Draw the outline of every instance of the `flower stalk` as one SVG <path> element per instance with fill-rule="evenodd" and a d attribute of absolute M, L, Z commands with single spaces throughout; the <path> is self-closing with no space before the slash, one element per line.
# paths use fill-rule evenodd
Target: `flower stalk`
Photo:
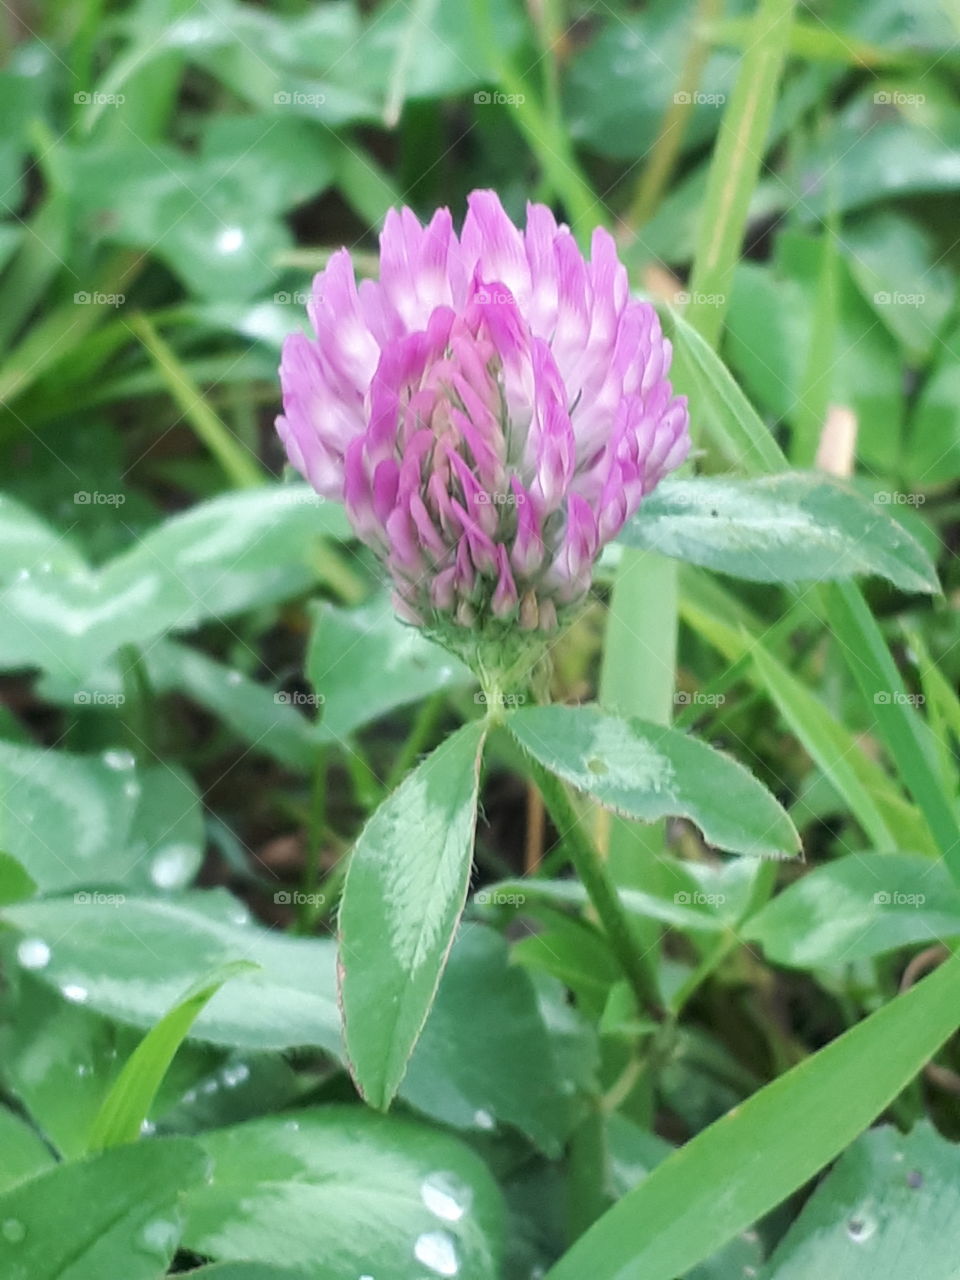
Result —
<path fill-rule="evenodd" d="M 547 809 L 604 930 L 609 946 L 632 990 L 639 1010 L 659 1022 L 665 1018 L 665 1010 L 653 976 L 638 950 L 629 919 L 624 910 L 606 864 L 588 835 L 563 782 L 532 758 L 527 758 L 526 765 L 542 796 Z"/>

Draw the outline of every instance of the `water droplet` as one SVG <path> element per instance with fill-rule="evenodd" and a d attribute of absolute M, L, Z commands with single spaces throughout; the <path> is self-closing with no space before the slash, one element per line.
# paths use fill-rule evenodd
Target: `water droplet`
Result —
<path fill-rule="evenodd" d="M 129 750 L 111 749 L 104 752 L 101 758 L 105 766 L 111 769 L 121 771 L 135 767 L 135 758 Z"/>
<path fill-rule="evenodd" d="M 141 1123 L 139 1132 L 141 1136 L 152 1136 L 156 1131 L 156 1124 L 148 1119 L 144 1119 Z"/>
<path fill-rule="evenodd" d="M 285 1123 L 284 1127 L 287 1131 L 294 1132 L 299 1132 L 301 1127 L 300 1122 L 295 1120 L 291 1120 Z"/>
<path fill-rule="evenodd" d="M 847 1224 L 847 1234 L 854 1243 L 863 1243 L 873 1235 L 876 1229 L 876 1221 L 864 1213 L 850 1219 Z"/>
<path fill-rule="evenodd" d="M 250 1069 L 248 1065 L 242 1062 L 233 1065 L 229 1065 L 224 1067 L 221 1072 L 221 1077 L 223 1084 L 227 1087 L 235 1087 L 245 1082 L 250 1077 Z"/>
<path fill-rule="evenodd" d="M 906 1175 L 906 1181 L 908 1186 L 913 1189 L 918 1189 L 922 1187 L 924 1182 L 923 1173 L 915 1169 L 909 1171 Z"/>
<path fill-rule="evenodd" d="M 123 792 L 125 796 L 132 799 L 136 799 L 140 796 L 141 790 L 140 784 L 135 780 L 131 779 L 124 783 Z"/>
<path fill-rule="evenodd" d="M 595 775 L 602 775 L 608 773 L 608 767 L 605 761 L 597 757 L 589 759 L 586 763 L 588 771 Z"/>
<path fill-rule="evenodd" d="M 211 1095 L 218 1092 L 220 1087 L 218 1081 L 214 1079 L 210 1079 L 205 1081 L 200 1086 L 202 1094 Z"/>
<path fill-rule="evenodd" d="M 61 988 L 61 994 L 68 1000 L 74 1003 L 84 1003 L 88 999 L 89 993 L 85 987 L 79 984 L 71 983 L 66 983 Z"/>
<path fill-rule="evenodd" d="M 48 963 L 51 956 L 50 947 L 40 938 L 29 938 L 21 941 L 17 948 L 17 958 L 22 967 L 32 970 L 43 969 Z"/>
<path fill-rule="evenodd" d="M 241 684 L 243 678 L 241 673 L 239 671 L 231 670 L 226 677 L 226 682 L 228 685 L 235 686 Z"/>
<path fill-rule="evenodd" d="M 474 1113 L 473 1120 L 476 1127 L 487 1131 L 492 1131 L 495 1127 L 495 1121 L 493 1115 L 488 1111 L 484 1109 L 479 1109 Z"/>
<path fill-rule="evenodd" d="M 197 1100 L 197 1093 L 195 1089 L 191 1088 L 186 1091 L 183 1095 L 182 1100 L 184 1104 L 190 1105 Z"/>
<path fill-rule="evenodd" d="M 458 1274 L 460 1267 L 455 1240 L 446 1232 L 439 1231 L 423 1233 L 417 1238 L 414 1248 L 414 1254 L 417 1260 L 438 1275 L 446 1277 L 452 1277 Z"/>
<path fill-rule="evenodd" d="M 0 1225 L 0 1234 L 10 1243 L 18 1243 L 22 1242 L 26 1235 L 26 1229 L 23 1223 L 17 1219 L 10 1218 L 3 1221 Z"/>
<path fill-rule="evenodd" d="M 16 576 L 16 580 L 21 581 L 29 580 L 31 576 L 31 571 L 25 567 L 19 570 Z"/>
<path fill-rule="evenodd" d="M 245 233 L 238 227 L 225 227 L 216 238 L 216 247 L 219 252 L 225 254 L 231 254 L 237 252 L 243 245 L 245 241 Z"/>
<path fill-rule="evenodd" d="M 429 1174 L 421 1186 L 421 1197 L 426 1208 L 437 1217 L 450 1222 L 459 1221 L 469 1209 L 472 1201 L 472 1189 L 452 1174 L 442 1171 Z"/>
<path fill-rule="evenodd" d="M 79 1063 L 76 1068 L 76 1073 L 78 1077 L 86 1077 L 92 1073 L 92 1067 L 86 1063 Z"/>
<path fill-rule="evenodd" d="M 156 855 L 150 864 L 149 875 L 152 882 L 157 888 L 168 890 L 182 887 L 189 879 L 195 864 L 194 850 L 186 844 L 171 844 Z"/>
<path fill-rule="evenodd" d="M 176 1245 L 179 1237 L 179 1228 L 175 1222 L 163 1219 L 157 1219 L 147 1223 L 143 1228 L 140 1234 L 140 1244 L 148 1251 L 165 1257 L 172 1252 Z"/>

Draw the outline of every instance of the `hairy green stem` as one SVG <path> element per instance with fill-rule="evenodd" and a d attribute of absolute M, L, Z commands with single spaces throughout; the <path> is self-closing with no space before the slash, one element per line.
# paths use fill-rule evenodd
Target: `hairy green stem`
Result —
<path fill-rule="evenodd" d="M 660 995 L 636 945 L 629 920 L 620 902 L 616 886 L 610 876 L 606 863 L 588 836 L 563 782 L 536 761 L 528 757 L 526 763 L 531 776 L 539 789 L 559 835 L 603 927 L 609 946 L 633 992 L 639 1009 L 659 1021 L 665 1016 Z"/>

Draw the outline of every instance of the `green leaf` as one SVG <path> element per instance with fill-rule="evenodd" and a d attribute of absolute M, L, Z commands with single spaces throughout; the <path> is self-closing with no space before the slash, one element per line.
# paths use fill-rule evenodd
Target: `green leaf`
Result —
<path fill-rule="evenodd" d="M 471 868 L 484 726 L 479 720 L 462 727 L 422 762 L 376 811 L 361 834 L 350 860 L 340 911 L 340 984 L 348 1058 L 362 1094 L 372 1105 L 385 1108 L 395 1094 L 432 1003 L 466 897 Z"/>
<path fill-rule="evenodd" d="M 69 572 L 83 568 L 83 561 L 69 539 L 37 516 L 28 508 L 6 494 L 0 494 L 0 545 L 3 555 L 0 584 L 4 586 L 20 577 L 29 577 L 36 573 Z"/>
<path fill-rule="evenodd" d="M 227 115 L 216 112 L 205 116 L 201 154 L 208 175 L 238 174 L 243 178 L 246 192 L 274 212 L 282 212 L 315 197 L 333 182 L 334 168 L 331 158 L 331 134 L 301 117 L 251 114 Z"/>
<path fill-rule="evenodd" d="M 520 745 L 542 765 L 615 812 L 650 823 L 666 816 L 686 817 L 697 824 L 709 844 L 734 852 L 783 858 L 799 851 L 799 839 L 790 819 L 774 798 L 744 767 L 709 746 L 681 732 L 653 724 L 606 715 L 592 707 L 523 707 L 508 718 L 508 728 Z"/>
<path fill-rule="evenodd" d="M 906 591 L 939 591 L 935 568 L 923 548 L 884 510 L 848 487 L 821 474 L 796 472 L 751 479 L 727 477 L 673 478 L 662 481 L 618 536 L 627 545 L 651 550 L 749 580 L 767 582 L 840 579 L 862 574 L 878 574 Z"/>
<path fill-rule="evenodd" d="M 13 1280 L 98 1280 L 122 1276 L 124 1280 L 155 1280 L 167 1270 L 180 1238 L 182 1218 L 178 1202 L 181 1191 L 202 1179 L 206 1167 L 202 1149 L 193 1140 L 164 1138 L 110 1151 L 83 1161 L 64 1164 L 0 1196 L 0 1274 Z"/>
<path fill-rule="evenodd" d="M 89 1130 L 117 1073 L 120 1055 L 133 1051 L 139 1034 L 127 1028 L 121 1028 L 78 1004 L 67 1001 L 32 977 L 29 969 L 15 970 L 15 938 L 5 937 L 5 951 L 12 959 L 5 967 L 16 988 L 16 1003 L 11 998 L 0 1034 L 3 1087 L 32 1119 L 54 1149 L 67 1160 L 87 1155 Z"/>
<path fill-rule="evenodd" d="M 550 1280 L 666 1280 L 675 1280 L 769 1211 L 830 1161 L 890 1103 L 955 1030 L 960 989 L 960 959 L 952 958 L 931 975 L 746 1100 L 667 1159 L 584 1234 L 549 1273 Z"/>
<path fill-rule="evenodd" d="M 325 503 L 305 484 L 250 489 L 218 497 L 170 519 L 139 538 L 136 545 L 98 570 L 22 575 L 0 594 L 5 623 L 0 643 L 0 668 L 41 668 L 71 676 L 82 690 L 82 681 L 123 644 L 144 645 L 165 631 L 186 631 L 211 618 L 221 618 L 297 595 L 317 580 L 308 560 L 312 543 L 318 536 L 346 536 L 348 529 L 342 507 Z M 123 500 L 124 494 L 106 494 L 107 499 Z M 94 500 L 88 492 L 83 506 Z"/>
<path fill-rule="evenodd" d="M 850 221 L 843 227 L 843 242 L 848 251 L 845 260 L 866 301 L 873 306 L 876 316 L 911 354 L 926 359 L 935 348 L 942 325 L 950 311 L 956 294 L 956 282 L 950 267 L 942 261 L 933 237 L 916 222 L 892 211 L 884 210 Z"/>
<path fill-rule="evenodd" d="M 388 0 L 378 10 L 378 20 L 368 25 L 357 53 L 367 82 L 378 89 L 397 76 L 397 63 L 401 64 L 405 97 L 419 99 L 456 96 L 496 79 L 495 69 L 488 62 L 465 15 L 437 0 L 427 3 L 420 0 L 412 8 L 399 0 Z M 491 0 L 489 10 L 492 33 L 500 49 L 512 52 L 520 48 L 527 33 L 521 14 L 509 0 Z M 394 88 L 386 110 L 388 124 L 395 123 L 401 106 Z"/>
<path fill-rule="evenodd" d="M 358 1107 L 328 1106 L 258 1120 L 202 1135 L 201 1141 L 214 1162 L 211 1182 L 188 1193 L 185 1245 L 212 1259 L 242 1259 L 303 1268 L 313 1277 L 318 1262 L 331 1277 L 374 1275 L 380 1280 L 409 1280 L 414 1274 L 459 1275 L 475 1280 L 496 1280 L 501 1247 L 502 1207 L 495 1183 L 479 1158 L 454 1139 L 422 1125 L 378 1115 Z"/>
<path fill-rule="evenodd" d="M 246 5 L 219 0 L 211 9 L 200 40 L 192 17 L 170 27 L 170 38 L 183 46 L 190 56 L 243 100 L 280 119 L 296 113 L 324 126 L 325 134 L 355 120 L 375 120 L 379 115 L 383 83 L 367 75 L 362 56 L 365 44 L 360 16 L 353 4 L 337 4 L 306 10 L 302 15 L 275 14 Z"/>
<path fill-rule="evenodd" d="M 599 154 L 614 159 L 634 161 L 644 159 L 668 108 L 676 79 L 664 69 L 680 66 L 689 43 L 691 25 L 695 20 L 695 5 L 658 0 L 636 15 L 606 13 L 597 34 L 574 49 L 566 79 L 566 119 L 573 138 Z M 685 144 L 687 148 L 700 146 L 715 133 L 719 120 L 717 105 L 729 95 L 736 58 L 726 50 L 712 54 L 702 72 L 695 101 L 690 103 Z"/>
<path fill-rule="evenodd" d="M 553 1051 L 530 978 L 521 968 L 511 965 L 507 943 L 491 929 L 473 925 L 463 930 L 455 943 L 431 1011 L 398 1093 L 403 1101 L 443 1123 L 462 1129 L 488 1129 L 494 1121 L 520 1130 L 549 1155 L 558 1158 L 569 1131 L 569 1094 L 564 1092 Z"/>
<path fill-rule="evenodd" d="M 0 789 L 3 795 L 2 826 L 6 848 L 19 861 L 41 890 L 72 888 L 98 882 L 122 882 L 132 874 L 138 860 L 125 852 L 140 793 L 133 757 L 127 752 L 108 751 L 99 756 L 79 756 L 60 751 L 21 746 L 0 741 Z"/>
<path fill-rule="evenodd" d="M 316 1264 L 312 1264 L 309 1273 L 256 1262 L 230 1262 L 197 1268 L 186 1274 L 194 1280 L 339 1280 L 338 1276 L 326 1269 L 321 1271 L 316 1269 Z"/>
<path fill-rule="evenodd" d="M 92 1127 L 89 1143 L 90 1152 L 136 1141 L 174 1056 L 200 1013 L 224 984 L 237 975 L 255 970 L 256 966 L 243 960 L 226 965 L 198 983 L 152 1028 L 127 1061 L 104 1102 Z"/>
<path fill-rule="evenodd" d="M 2 820 L 9 848 L 42 891 L 109 885 L 142 885 L 169 890 L 182 888 L 192 877 L 202 860 L 204 837 L 198 792 L 187 774 L 166 763 L 137 770 L 131 753 L 113 748 L 97 756 L 81 756 L 0 741 L 0 777 L 6 793 Z"/>
<path fill-rule="evenodd" d="M 952 1280 L 960 1239 L 960 1147 L 940 1136 L 929 1122 L 922 1121 L 907 1135 L 888 1125 L 862 1134 L 816 1189 L 760 1274 L 761 1280 L 812 1280 L 824 1276 L 842 1276 L 844 1280 L 872 1280 L 881 1274 L 884 1280 Z"/>
<path fill-rule="evenodd" d="M 865 854 L 852 854 L 810 872 L 781 892 L 741 929 L 745 938 L 760 945 L 771 962 L 801 968 L 830 967 L 853 963 L 906 945 L 945 940 L 960 935 L 960 892 L 942 863 L 907 854 Z"/>
<path fill-rule="evenodd" d="M 108 594 L 118 594 L 146 583 L 150 586 L 149 599 L 142 607 L 166 614 L 165 627 L 180 631 L 211 617 L 228 616 L 248 608 L 284 599 L 313 582 L 308 559 L 313 540 L 321 536 L 350 536 L 343 508 L 318 497 L 308 485 L 268 486 L 220 496 L 173 517 L 149 532 L 128 552 L 109 564 L 106 571 Z M 151 623 L 151 633 L 161 630 L 156 621 Z"/>
<path fill-rule="evenodd" d="M 254 749 L 270 755 L 288 768 L 305 771 L 314 766 L 321 734 L 320 725 L 297 709 L 290 694 L 280 692 L 212 659 L 206 654 L 188 645 L 172 641 L 157 641 L 145 656 L 151 684 L 154 688 L 177 689 L 216 716 Z"/>
<path fill-rule="evenodd" d="M 30 898 L 36 893 L 37 885 L 22 865 L 9 854 L 0 851 L 0 907 Z"/>
<path fill-rule="evenodd" d="M 796 459 L 811 461 L 828 402 L 851 407 L 858 421 L 857 454 L 880 474 L 898 471 L 900 425 L 905 407 L 898 344 L 877 320 L 874 311 L 852 279 L 844 253 L 834 256 L 830 240 L 790 231 L 777 236 L 774 263 L 765 266 L 748 261 L 738 265 L 731 298 L 725 349 L 730 366 L 742 381 L 745 389 L 775 419 L 784 419 L 795 429 L 790 451 Z M 826 358 L 821 330 L 826 323 L 835 333 Z M 824 292 L 824 265 L 829 268 L 829 290 Z"/>
<path fill-rule="evenodd" d="M 587 1015 L 599 1019 L 612 987 L 622 975 L 622 969 L 612 954 L 607 940 L 596 925 L 537 899 L 537 894 L 525 894 L 529 904 L 524 904 L 524 913 L 537 919 L 540 926 L 538 931 L 517 941 L 512 948 L 512 962 L 523 966 L 539 977 L 548 976 L 574 994 L 578 1007 Z"/>
<path fill-rule="evenodd" d="M 955 191 L 960 185 L 960 110 L 950 96 L 938 101 L 923 79 L 917 81 L 916 103 L 903 109 L 878 102 L 875 77 L 868 88 L 852 98 L 826 123 L 830 126 L 817 133 L 812 147 L 797 150 L 794 162 L 782 180 L 791 191 L 804 191 L 795 213 L 799 220 L 810 221 L 901 195 Z M 812 177 L 829 173 L 828 180 Z M 907 81 L 907 98 L 912 85 Z"/>
<path fill-rule="evenodd" d="M 350 611 L 327 605 L 314 606 L 314 624 L 306 661 L 306 675 L 323 702 L 321 732 L 326 737 L 341 741 L 362 726 L 410 702 L 417 701 L 441 689 L 466 685 L 474 679 L 465 667 L 441 647 L 427 639 L 419 629 L 399 622 L 388 599 L 384 598 Z"/>
<path fill-rule="evenodd" d="M 54 1163 L 54 1158 L 49 1148 L 34 1129 L 21 1117 L 5 1107 L 0 1107 L 0 1149 L 3 1153 L 0 1165 L 0 1192 L 42 1173 Z"/>
<path fill-rule="evenodd" d="M 206 838 L 200 796 L 192 779 L 179 767 L 164 762 L 138 770 L 137 779 L 140 789 L 139 800 L 126 841 L 126 855 L 132 861 L 129 883 L 146 883 L 152 888 L 167 892 L 183 889 L 192 881 L 202 862 Z"/>
<path fill-rule="evenodd" d="M 331 940 L 288 937 L 251 924 L 246 909 L 224 892 L 194 892 L 169 900 L 127 897 L 118 902 L 54 900 L 18 904 L 2 910 L 2 918 L 24 935 L 19 951 L 21 964 L 71 1000 L 132 1026 L 151 1028 L 181 999 L 184 989 L 231 961 L 246 960 L 261 966 L 258 973 L 236 978 L 216 994 L 193 1023 L 192 1038 L 228 1046 L 266 1050 L 311 1045 L 338 1057 L 341 1052 L 340 1021 L 336 1003 L 335 948 Z"/>
<path fill-rule="evenodd" d="M 727 925 L 715 908 L 700 904 L 700 899 L 688 888 L 681 889 L 670 898 L 653 893 L 627 888 L 619 888 L 618 895 L 621 905 L 627 913 L 642 918 L 650 918 L 680 929 L 698 932 L 720 933 L 726 931 Z M 589 906 L 589 898 L 584 887 L 576 880 L 530 879 L 501 882 L 484 891 L 495 900 L 497 895 L 515 896 L 532 905 L 540 901 L 559 906 L 575 906 L 583 908 Z"/>

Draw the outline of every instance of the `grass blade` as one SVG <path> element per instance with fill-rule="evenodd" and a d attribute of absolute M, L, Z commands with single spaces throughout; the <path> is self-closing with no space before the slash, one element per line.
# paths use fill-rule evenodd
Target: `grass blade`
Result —
<path fill-rule="evenodd" d="M 239 489 L 260 486 L 265 478 L 258 462 L 233 435 L 212 410 L 173 350 L 160 335 L 146 315 L 140 313 L 133 317 L 131 325 L 141 339 L 176 404 L 197 435 L 218 461 L 232 484 Z"/>
<path fill-rule="evenodd" d="M 706 1129 L 658 1167 L 599 1220 L 547 1275 L 553 1280 L 674 1280 L 708 1257 L 814 1176 L 880 1114 L 945 1042 L 955 1029 L 960 998 L 960 959 L 953 957 L 934 973 L 746 1100 Z"/>
<path fill-rule="evenodd" d="M 104 1101 L 91 1129 L 88 1148 L 91 1153 L 135 1141 L 171 1063 L 197 1016 L 225 982 L 238 974 L 255 970 L 258 966 L 248 961 L 239 960 L 225 965 L 196 984 L 148 1033 L 131 1055 Z"/>
<path fill-rule="evenodd" d="M 739 257 L 750 202 L 758 178 L 792 28 L 794 0 L 761 0 L 751 24 L 751 40 L 742 60 L 730 104 L 725 111 L 712 159 L 690 286 L 691 298 L 687 319 L 709 344 L 716 346 L 722 327 L 736 263 Z"/>

